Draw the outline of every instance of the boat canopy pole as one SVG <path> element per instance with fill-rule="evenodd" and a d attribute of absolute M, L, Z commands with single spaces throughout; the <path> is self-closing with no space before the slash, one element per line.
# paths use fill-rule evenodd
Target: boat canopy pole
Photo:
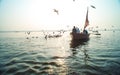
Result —
<path fill-rule="evenodd" d="M 85 20 L 84 31 L 85 29 L 89 24 L 88 16 L 88 12 L 89 8 L 87 7 L 86 19 Z"/>

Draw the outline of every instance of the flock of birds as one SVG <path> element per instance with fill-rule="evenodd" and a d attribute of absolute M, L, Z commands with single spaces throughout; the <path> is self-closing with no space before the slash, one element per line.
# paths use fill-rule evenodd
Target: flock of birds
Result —
<path fill-rule="evenodd" d="M 58 34 L 54 34 L 54 31 L 53 34 L 46 34 L 43 32 L 44 36 L 45 35 L 45 39 L 50 38 L 54 38 L 61 37 L 63 35 L 61 33 L 64 33 L 66 31 L 59 31 L 61 32 Z M 53 10 L 58 16 L 59 14 L 59 10 L 58 10 L 54 8 Z M 30 32 L 26 32 L 27 35 L 30 35 L 32 33 Z M 91 5 L 92 8 L 97 8 L 95 6 Z M 38 38 L 38 36 L 34 37 L 34 36 L 31 38 Z M 28 39 L 29 39 L 29 37 L 25 38 Z M 75 0 L 72 1 L 75 2 Z"/>
<path fill-rule="evenodd" d="M 46 34 L 43 30 L 43 34 L 45 39 L 50 38 L 55 38 L 62 37 L 62 35 L 63 35 L 65 31 L 61 30 L 59 31 L 50 33 L 46 32 Z M 27 34 L 27 35 L 26 39 L 35 38 L 40 38 L 38 36 L 34 36 L 32 35 L 30 31 L 24 33 Z M 31 34 L 32 36 L 30 36 Z"/>

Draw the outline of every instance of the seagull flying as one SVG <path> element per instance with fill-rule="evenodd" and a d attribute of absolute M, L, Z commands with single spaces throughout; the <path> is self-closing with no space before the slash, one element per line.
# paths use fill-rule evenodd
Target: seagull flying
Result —
<path fill-rule="evenodd" d="M 58 10 L 54 9 L 53 8 L 54 12 L 56 12 L 58 16 L 59 14 Z"/>
<path fill-rule="evenodd" d="M 96 9 L 96 7 L 92 5 L 90 6 L 95 9 Z"/>

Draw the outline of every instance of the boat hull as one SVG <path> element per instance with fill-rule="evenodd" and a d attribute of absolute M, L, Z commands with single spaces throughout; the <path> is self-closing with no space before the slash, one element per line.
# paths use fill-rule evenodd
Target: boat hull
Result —
<path fill-rule="evenodd" d="M 70 33 L 72 38 L 72 40 L 78 40 L 85 41 L 89 40 L 89 36 L 90 34 L 78 33 Z"/>

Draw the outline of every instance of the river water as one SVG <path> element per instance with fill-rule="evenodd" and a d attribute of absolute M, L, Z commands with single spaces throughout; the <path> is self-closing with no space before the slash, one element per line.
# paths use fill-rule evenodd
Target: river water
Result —
<path fill-rule="evenodd" d="M 120 31 L 100 31 L 101 35 L 92 35 L 91 33 L 89 41 L 81 43 L 72 42 L 70 37 L 69 32 L 65 32 L 62 37 L 56 38 L 50 38 L 46 39 L 43 37 L 45 37 L 43 33 L 41 32 L 31 32 L 30 35 L 26 34 L 24 33 L 26 32 L 0 32 L 0 75 L 120 75 L 120 34 L 119 36 Z"/>

